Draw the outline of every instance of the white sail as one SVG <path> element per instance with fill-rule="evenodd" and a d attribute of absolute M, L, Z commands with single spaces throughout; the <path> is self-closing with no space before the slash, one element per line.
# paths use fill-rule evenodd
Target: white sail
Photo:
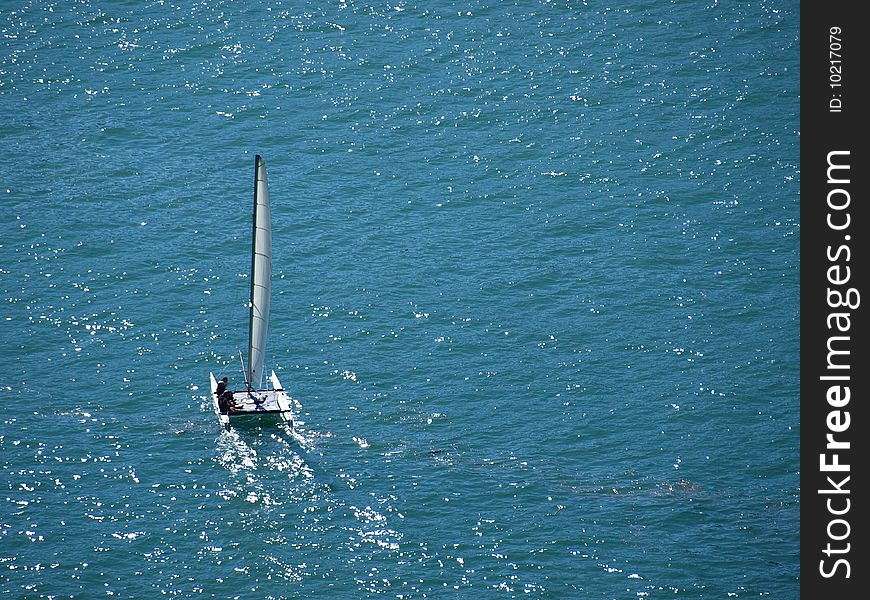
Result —
<path fill-rule="evenodd" d="M 271 216 L 265 162 L 258 154 L 255 160 L 255 174 L 251 282 L 248 364 L 246 376 L 249 385 L 256 389 L 262 385 L 265 347 L 267 340 L 271 297 L 272 249 Z"/>

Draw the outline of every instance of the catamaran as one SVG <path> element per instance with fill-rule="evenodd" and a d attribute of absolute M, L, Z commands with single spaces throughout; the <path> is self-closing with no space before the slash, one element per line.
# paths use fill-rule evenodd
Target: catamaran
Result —
<path fill-rule="evenodd" d="M 273 414 L 278 415 L 292 427 L 293 417 L 290 398 L 284 390 L 273 369 L 268 379 L 271 389 L 261 389 L 264 372 L 265 349 L 268 333 L 271 296 L 272 254 L 271 215 L 265 161 L 258 154 L 255 159 L 251 279 L 247 365 L 242 364 L 245 380 L 245 389 L 230 390 L 218 396 L 218 384 L 213 371 L 210 375 L 211 394 L 215 412 L 221 424 L 229 430 L 231 418 Z"/>

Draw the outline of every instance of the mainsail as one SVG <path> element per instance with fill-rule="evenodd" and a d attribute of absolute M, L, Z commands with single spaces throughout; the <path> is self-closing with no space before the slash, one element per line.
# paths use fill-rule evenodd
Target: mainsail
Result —
<path fill-rule="evenodd" d="M 246 378 L 249 385 L 258 390 L 262 383 L 265 347 L 267 339 L 270 309 L 272 244 L 271 219 L 265 162 L 258 154 L 255 161 L 252 257 L 248 360 Z"/>

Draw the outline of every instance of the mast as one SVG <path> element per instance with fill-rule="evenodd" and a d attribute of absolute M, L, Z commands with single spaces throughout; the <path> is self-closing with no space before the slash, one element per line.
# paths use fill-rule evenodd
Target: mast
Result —
<path fill-rule="evenodd" d="M 246 375 L 248 385 L 258 389 L 262 382 L 265 347 L 268 329 L 271 289 L 271 218 L 265 162 L 260 155 L 256 155 L 255 163 L 254 191 L 252 225 L 252 249 L 248 360 Z"/>

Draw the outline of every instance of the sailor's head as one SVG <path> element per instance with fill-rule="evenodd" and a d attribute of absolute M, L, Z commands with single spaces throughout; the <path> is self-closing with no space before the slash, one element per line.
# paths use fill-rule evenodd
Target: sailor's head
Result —
<path fill-rule="evenodd" d="M 222 380 L 223 382 L 227 382 L 228 380 L 228 378 L 227 377 L 223 377 Z"/>

